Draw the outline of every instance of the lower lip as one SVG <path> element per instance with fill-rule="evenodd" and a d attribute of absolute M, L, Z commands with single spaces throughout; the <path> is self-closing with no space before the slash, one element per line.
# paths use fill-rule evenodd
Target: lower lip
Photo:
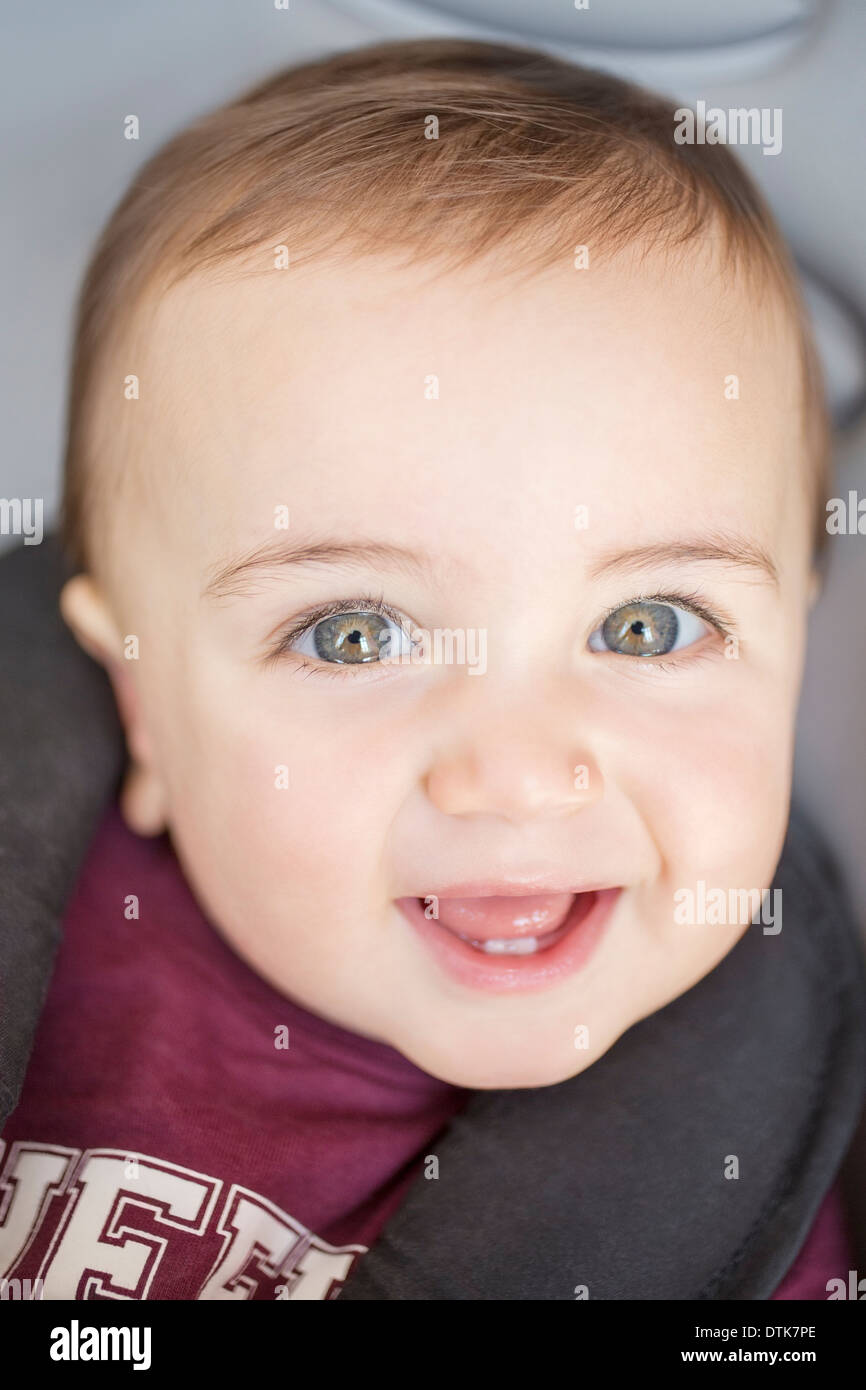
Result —
<path fill-rule="evenodd" d="M 544 989 L 573 974 L 586 965 L 604 933 L 621 892 L 620 888 L 597 890 L 592 905 L 587 909 L 584 895 L 577 896 L 566 920 L 558 930 L 558 940 L 552 945 L 528 955 L 488 954 L 471 946 L 436 920 L 426 918 L 422 901 L 416 898 L 397 899 L 397 905 L 445 972 L 460 983 L 477 990 L 495 992 Z"/>

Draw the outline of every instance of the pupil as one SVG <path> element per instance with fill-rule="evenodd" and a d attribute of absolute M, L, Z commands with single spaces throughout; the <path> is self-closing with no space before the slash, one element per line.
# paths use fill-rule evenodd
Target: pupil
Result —
<path fill-rule="evenodd" d="M 645 624 L 641 621 L 634 621 L 631 626 L 631 630 L 634 634 L 639 635 L 643 633 Z"/>
<path fill-rule="evenodd" d="M 356 645 L 360 643 L 362 639 L 362 635 L 359 630 L 355 629 L 347 637 L 348 642 Z"/>

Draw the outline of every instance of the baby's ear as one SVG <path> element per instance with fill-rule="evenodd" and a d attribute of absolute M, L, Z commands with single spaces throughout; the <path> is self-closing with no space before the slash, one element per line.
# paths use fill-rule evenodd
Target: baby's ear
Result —
<path fill-rule="evenodd" d="M 90 576 L 80 574 L 67 581 L 60 594 L 60 612 L 81 647 L 105 668 L 111 682 L 125 734 L 131 762 L 125 776 L 121 797 L 121 808 L 126 822 L 136 833 L 147 836 L 160 834 L 167 828 L 165 791 L 154 761 L 152 746 L 141 714 L 140 703 L 133 678 L 124 657 L 123 637 L 102 591 Z"/>
<path fill-rule="evenodd" d="M 112 660 L 122 660 L 122 640 L 104 597 L 95 582 L 90 576 L 79 574 L 67 581 L 60 594 L 60 610 L 64 620 L 81 647 L 94 659 L 107 668 Z"/>

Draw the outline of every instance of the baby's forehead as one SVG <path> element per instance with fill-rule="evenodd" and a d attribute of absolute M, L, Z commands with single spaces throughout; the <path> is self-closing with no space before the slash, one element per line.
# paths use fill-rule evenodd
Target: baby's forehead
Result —
<path fill-rule="evenodd" d="M 797 358 L 781 312 L 771 299 L 761 305 L 693 254 L 676 266 L 666 257 L 620 255 L 585 271 L 564 265 L 530 276 L 496 274 L 496 265 L 475 265 L 460 271 L 394 265 L 385 258 L 237 276 L 196 275 L 169 291 L 151 314 L 142 362 L 150 380 L 137 443 L 151 478 L 160 467 L 176 514 L 193 513 L 202 535 L 248 533 L 281 505 L 310 531 L 322 524 L 378 533 L 377 518 L 442 539 L 468 525 L 491 550 L 505 552 L 521 526 L 548 533 L 581 506 L 591 506 L 600 524 L 641 531 L 641 517 L 720 515 L 770 528 L 790 511 L 791 471 L 797 448 Z"/>
<path fill-rule="evenodd" d="M 570 397 L 591 405 L 588 385 L 613 372 L 623 395 L 645 383 L 662 388 L 677 373 L 680 396 L 702 385 L 720 366 L 760 387 L 767 409 L 795 375 L 798 358 L 788 318 L 778 297 L 768 292 L 761 300 L 692 245 L 675 261 L 667 254 L 629 248 L 579 271 L 568 261 L 532 274 L 504 273 L 494 258 L 457 269 L 421 264 L 402 265 L 384 256 L 239 275 L 203 273 L 188 277 L 163 295 L 151 314 L 142 343 L 159 390 L 194 400 L 217 382 L 232 387 L 228 395 L 215 394 L 209 407 L 235 414 L 264 397 L 328 397 L 332 412 L 344 412 L 358 403 L 346 395 L 356 383 L 366 396 L 387 380 L 393 409 L 418 396 L 419 370 L 425 399 L 439 401 L 439 415 L 465 405 L 460 386 L 468 382 L 480 410 L 496 398 L 498 381 L 491 368 L 508 373 L 509 395 L 518 402 L 532 390 L 548 405 Z M 574 383 L 572 392 L 558 392 L 564 377 Z"/>

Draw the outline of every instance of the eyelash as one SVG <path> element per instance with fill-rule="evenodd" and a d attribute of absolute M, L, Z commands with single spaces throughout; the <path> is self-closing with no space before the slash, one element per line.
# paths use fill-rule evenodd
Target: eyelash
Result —
<path fill-rule="evenodd" d="M 263 664 L 267 669 L 281 661 L 289 652 L 290 644 L 328 617 L 351 611 L 373 612 L 388 618 L 397 626 L 405 629 L 405 617 L 385 602 L 383 595 L 364 594 L 335 601 L 312 610 L 301 616 L 288 628 L 282 630 L 274 647 L 266 654 Z M 357 673 L 358 668 L 338 663 L 314 663 L 301 656 L 297 664 L 297 670 L 338 678 L 345 676 L 351 671 Z M 366 675 L 371 674 L 371 669 L 367 666 Z"/>
<path fill-rule="evenodd" d="M 723 636 L 733 635 L 733 621 L 729 618 L 711 610 L 698 593 L 669 592 L 667 593 L 639 593 L 612 605 L 605 611 L 596 627 L 602 625 L 607 618 L 624 606 L 635 603 L 663 603 L 685 609 L 708 622 Z"/>
<path fill-rule="evenodd" d="M 663 603 L 686 610 L 710 624 L 723 639 L 735 635 L 735 627 L 732 619 L 711 609 L 700 594 L 679 592 L 670 593 L 639 593 L 629 599 L 611 605 L 594 627 L 593 631 L 604 624 L 607 618 L 624 606 L 633 603 Z M 615 659 L 628 661 L 631 666 L 661 674 L 666 672 L 679 671 L 686 662 L 693 666 L 697 662 L 713 658 L 718 653 L 705 651 L 690 655 L 691 648 L 683 648 L 682 652 L 660 657 L 646 657 L 637 659 L 613 652 L 606 653 Z"/>
<path fill-rule="evenodd" d="M 405 630 L 403 615 L 386 603 L 382 594 L 374 595 L 364 594 L 335 601 L 305 613 L 288 628 L 282 630 L 274 647 L 266 653 L 262 664 L 268 669 L 277 664 L 289 653 L 290 644 L 326 618 L 355 610 L 380 614 Z M 723 638 L 733 635 L 734 627 L 732 620 L 710 609 L 698 593 L 656 593 L 636 595 L 611 605 L 592 628 L 594 632 L 608 617 L 629 603 L 649 602 L 664 603 L 687 610 L 710 624 Z M 357 679 L 357 667 L 335 663 L 314 663 L 302 657 L 297 662 L 298 671 L 340 679 L 352 672 Z M 708 652 L 686 657 L 690 648 L 684 648 L 682 656 L 640 658 L 639 663 L 642 669 L 651 668 L 660 673 L 679 669 L 686 658 L 691 664 L 706 657 Z M 636 658 L 624 657 L 632 666 Z M 365 674 L 372 674 L 371 667 L 366 667 Z M 610 651 L 609 656 L 623 656 Z"/>

